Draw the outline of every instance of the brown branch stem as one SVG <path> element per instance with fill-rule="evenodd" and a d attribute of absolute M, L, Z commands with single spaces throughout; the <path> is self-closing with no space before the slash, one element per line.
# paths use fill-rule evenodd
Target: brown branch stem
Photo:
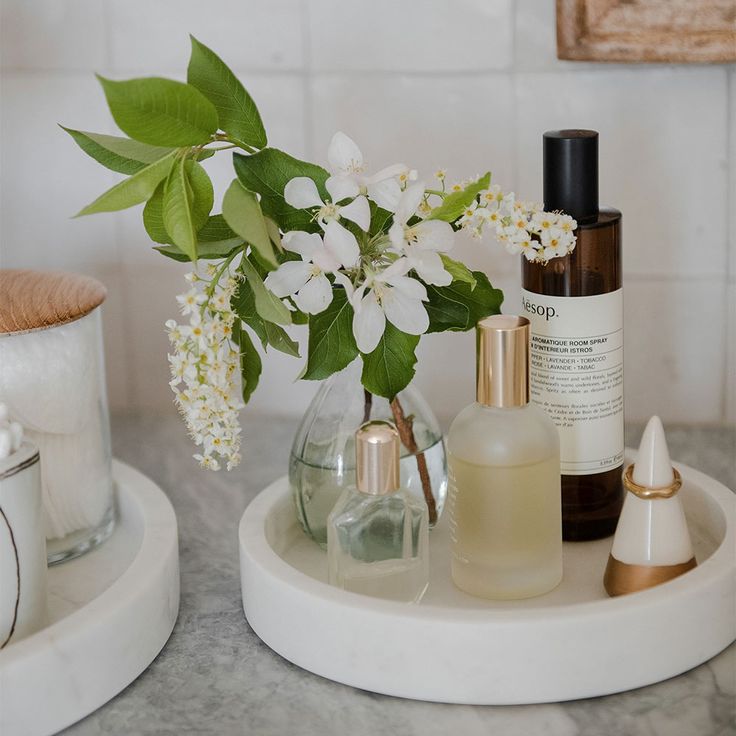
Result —
<path fill-rule="evenodd" d="M 415 455 L 419 474 L 425 500 L 428 510 L 430 524 L 435 524 L 437 520 L 437 512 L 435 500 L 432 492 L 431 483 L 426 458 L 424 452 L 419 450 L 413 430 L 413 421 L 411 417 L 407 418 L 397 396 L 390 403 L 394 421 L 400 436 L 401 441 L 410 453 Z"/>
<path fill-rule="evenodd" d="M 370 421 L 372 408 L 372 401 L 373 397 L 372 393 L 365 389 L 364 390 L 364 408 L 363 423 Z"/>

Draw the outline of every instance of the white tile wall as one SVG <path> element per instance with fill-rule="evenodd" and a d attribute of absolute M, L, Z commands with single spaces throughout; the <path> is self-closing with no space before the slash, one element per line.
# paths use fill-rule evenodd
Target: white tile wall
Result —
<path fill-rule="evenodd" d="M 511 66 L 513 51 L 512 0 L 425 0 L 421 3 L 384 0 L 348 4 L 342 0 L 319 0 L 309 5 L 309 24 L 311 63 L 314 70 L 349 72 L 365 70 L 425 72 L 444 72 L 506 69 Z"/>
<path fill-rule="evenodd" d="M 111 219 L 93 217 L 72 219 L 73 215 L 114 182 L 114 175 L 80 153 L 76 144 L 56 123 L 75 128 L 107 129 L 109 118 L 99 86 L 94 78 L 89 74 L 55 75 L 50 73 L 12 72 L 3 75 L 1 120 L 3 132 L 0 147 L 2 162 L 2 191 L 0 197 L 0 212 L 3 230 L 3 261 L 9 266 L 44 263 L 51 268 L 67 268 L 86 271 L 117 261 L 117 248 Z"/>
<path fill-rule="evenodd" d="M 100 71 L 120 77 L 159 74 L 184 78 L 191 32 L 219 52 L 242 78 L 260 106 L 272 143 L 298 156 L 323 161 L 331 133 L 340 128 L 357 139 L 373 168 L 402 159 L 429 178 L 436 167 L 450 168 L 450 177 L 465 178 L 491 167 L 496 181 L 529 199 L 541 196 L 541 132 L 552 127 L 590 126 L 601 130 L 602 199 L 625 212 L 627 417 L 640 420 L 657 411 L 668 421 L 736 422 L 736 70 L 725 66 L 602 65 L 561 62 L 556 57 L 553 0 L 384 0 L 350 4 L 333 0 L 220 0 L 216 12 L 203 12 L 201 0 L 4 0 L 1 13 L 2 109 L 0 224 L 1 265 L 73 269 L 100 277 L 110 289 L 105 315 L 109 394 L 113 406 L 171 410 L 162 322 L 173 314 L 183 271 L 151 250 L 140 222 L 140 210 L 75 220 L 69 217 L 116 179 L 84 156 L 55 123 L 109 132 L 114 129 L 92 71 Z M 473 335 L 432 335 L 422 341 L 417 381 L 441 416 L 448 417 L 473 398 Z M 251 410 L 299 414 L 310 400 L 316 385 L 293 381 L 301 362 L 275 353 L 270 356 Z M 456 255 L 486 272 L 506 292 L 505 311 L 518 310 L 518 263 L 496 245 L 460 239 Z M 220 194 L 233 176 L 228 160 L 207 162 Z"/>
<path fill-rule="evenodd" d="M 509 75 L 498 73 L 478 75 L 378 75 L 314 74 L 311 81 L 312 144 L 316 157 L 325 158 L 328 144 L 335 130 L 342 130 L 359 142 L 370 167 L 374 170 L 399 160 L 417 169 L 428 182 L 437 168 L 446 168 L 449 180 L 469 177 L 492 168 L 496 180 L 513 187 L 513 149 L 509 144 L 513 137 L 513 118 L 509 114 L 499 115 L 499 110 L 512 111 L 514 102 L 512 81 Z"/>
<path fill-rule="evenodd" d="M 106 65 L 107 51 L 107 32 L 105 24 L 105 4 L 95 0 L 4 0 L 0 9 L 0 57 L 4 69 L 26 69 L 57 71 L 100 69 Z"/>
<path fill-rule="evenodd" d="M 299 70 L 305 61 L 300 0 L 220 0 L 208 6 L 199 0 L 105 0 L 109 9 L 108 24 L 111 65 L 116 72 L 149 75 L 160 72 L 170 73 L 185 70 L 190 47 L 189 34 L 193 34 L 203 43 L 217 50 L 218 54 L 233 68 L 256 70 Z"/>
<path fill-rule="evenodd" d="M 710 422 L 720 418 L 723 410 L 724 359 L 723 348 L 723 332 L 726 289 L 723 280 L 654 282 L 629 281 L 625 287 L 625 358 L 625 410 L 628 417 L 646 418 L 656 413 L 673 422 Z"/>
<path fill-rule="evenodd" d="M 514 66 L 517 71 L 563 71 L 567 69 L 579 70 L 587 68 L 596 68 L 596 64 L 584 62 L 570 62 L 557 59 L 556 52 L 556 17 L 555 13 L 556 3 L 552 0 L 515 0 L 515 25 Z"/>

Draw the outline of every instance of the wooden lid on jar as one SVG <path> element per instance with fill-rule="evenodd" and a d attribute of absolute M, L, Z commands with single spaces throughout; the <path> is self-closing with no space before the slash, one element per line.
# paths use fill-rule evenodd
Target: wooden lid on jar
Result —
<path fill-rule="evenodd" d="M 8 269 L 0 269 L 0 334 L 10 334 L 48 328 L 71 322 L 89 314 L 105 300 L 106 288 L 94 278 L 74 273 Z"/>

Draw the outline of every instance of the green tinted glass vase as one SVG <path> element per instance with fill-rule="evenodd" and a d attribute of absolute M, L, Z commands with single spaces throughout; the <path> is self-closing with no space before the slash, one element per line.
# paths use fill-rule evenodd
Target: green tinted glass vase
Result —
<path fill-rule="evenodd" d="M 447 491 L 447 468 L 444 442 L 438 421 L 418 390 L 410 385 L 391 402 L 384 398 L 366 393 L 361 384 L 361 362 L 357 360 L 342 371 L 324 381 L 308 408 L 296 433 L 290 456 L 289 478 L 299 520 L 307 535 L 325 548 L 327 539 L 327 517 L 345 488 L 355 484 L 355 458 L 354 433 L 364 421 L 380 419 L 391 421 L 397 426 L 402 439 L 401 458 L 401 486 L 427 503 L 431 526 L 435 525 L 443 510 Z"/>

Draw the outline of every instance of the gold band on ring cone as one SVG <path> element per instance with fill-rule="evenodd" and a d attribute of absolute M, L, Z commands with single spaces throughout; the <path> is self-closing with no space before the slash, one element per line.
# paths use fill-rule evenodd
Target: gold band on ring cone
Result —
<path fill-rule="evenodd" d="M 623 483 L 626 489 L 640 498 L 647 500 L 662 498 L 669 498 L 673 496 L 678 492 L 682 485 L 682 481 L 681 476 L 677 469 L 673 468 L 674 481 L 668 486 L 653 488 L 639 485 L 633 479 L 633 473 L 634 465 L 629 465 L 626 470 L 623 477 Z"/>

